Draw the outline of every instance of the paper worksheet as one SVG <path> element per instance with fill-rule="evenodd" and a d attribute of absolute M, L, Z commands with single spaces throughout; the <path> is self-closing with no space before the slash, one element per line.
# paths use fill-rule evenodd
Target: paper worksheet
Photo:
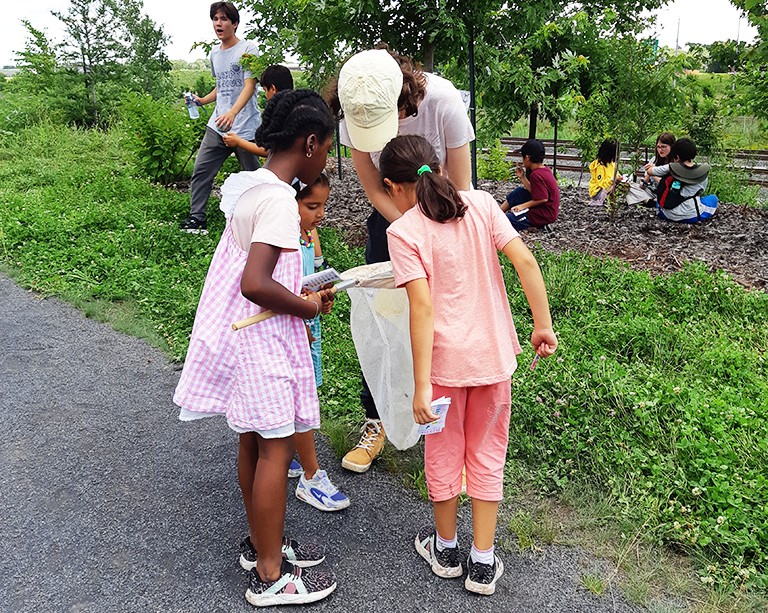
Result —
<path fill-rule="evenodd" d="M 315 292 L 319 290 L 323 285 L 335 283 L 342 279 L 334 268 L 329 268 L 303 277 L 302 280 L 302 287 L 308 291 Z"/>
<path fill-rule="evenodd" d="M 431 407 L 434 414 L 436 414 L 439 418 L 426 424 L 421 424 L 418 429 L 419 434 L 427 435 L 440 432 L 444 429 L 447 413 L 451 402 L 451 398 L 445 396 L 435 400 L 431 403 Z"/>

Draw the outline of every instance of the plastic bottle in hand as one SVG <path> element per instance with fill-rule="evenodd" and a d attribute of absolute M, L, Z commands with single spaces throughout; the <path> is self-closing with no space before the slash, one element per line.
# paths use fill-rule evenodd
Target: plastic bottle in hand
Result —
<path fill-rule="evenodd" d="M 195 119 L 199 118 L 199 111 L 196 104 L 193 94 L 187 91 L 184 96 L 190 119 Z"/>

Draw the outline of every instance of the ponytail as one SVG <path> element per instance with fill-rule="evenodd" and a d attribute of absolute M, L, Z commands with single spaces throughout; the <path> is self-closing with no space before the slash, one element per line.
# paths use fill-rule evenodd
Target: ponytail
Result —
<path fill-rule="evenodd" d="M 462 201 L 455 184 L 447 178 L 439 174 L 439 168 L 434 171 L 424 172 L 418 178 L 416 184 L 416 193 L 418 205 L 423 214 L 430 219 L 439 223 L 444 223 L 453 219 L 462 218 L 466 211 L 466 206 Z"/>
<path fill-rule="evenodd" d="M 455 185 L 447 178 L 439 174 L 440 165 L 433 147 L 422 137 L 413 135 L 397 136 L 389 142 L 381 153 L 379 164 L 381 179 L 387 178 L 394 183 L 415 183 L 418 206 L 423 214 L 431 220 L 442 223 L 463 217 L 467 208 L 461 198 Z"/>

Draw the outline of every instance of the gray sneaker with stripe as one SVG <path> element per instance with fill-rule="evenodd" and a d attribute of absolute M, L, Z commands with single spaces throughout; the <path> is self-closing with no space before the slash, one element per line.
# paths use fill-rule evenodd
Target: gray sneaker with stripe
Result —
<path fill-rule="evenodd" d="M 262 581 L 255 568 L 250 573 L 249 586 L 245 595 L 246 599 L 251 605 L 261 607 L 281 605 L 292 605 L 312 603 L 324 599 L 336 589 L 337 585 L 335 574 L 315 569 L 305 569 L 297 567 L 284 559 L 282 563 L 280 577 L 274 581 Z"/>

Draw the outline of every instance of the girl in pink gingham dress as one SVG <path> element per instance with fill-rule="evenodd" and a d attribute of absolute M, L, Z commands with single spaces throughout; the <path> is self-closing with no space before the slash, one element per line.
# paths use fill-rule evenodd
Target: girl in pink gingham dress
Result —
<path fill-rule="evenodd" d="M 240 565 L 251 572 L 246 598 L 254 606 L 309 603 L 325 597 L 336 588 L 333 574 L 305 568 L 323 562 L 324 550 L 283 537 L 288 467 L 295 451 L 294 434 L 320 427 L 319 408 L 305 320 L 314 318 L 333 297 L 328 291 L 301 296 L 302 256 L 299 247 L 299 216 L 295 193 L 290 184 L 294 177 L 311 184 L 325 167 L 335 125 L 322 97 L 309 90 L 280 92 L 269 101 L 256 136 L 257 143 L 272 152 L 263 168 L 230 176 L 222 190 L 222 208 L 228 221 L 211 262 L 203 289 L 182 374 L 173 399 L 181 408 L 180 418 L 185 421 L 218 414 L 224 415 L 230 427 L 239 434 L 238 471 L 250 532 L 241 545 Z M 231 323 L 269 309 L 279 315 L 236 331 Z"/>

